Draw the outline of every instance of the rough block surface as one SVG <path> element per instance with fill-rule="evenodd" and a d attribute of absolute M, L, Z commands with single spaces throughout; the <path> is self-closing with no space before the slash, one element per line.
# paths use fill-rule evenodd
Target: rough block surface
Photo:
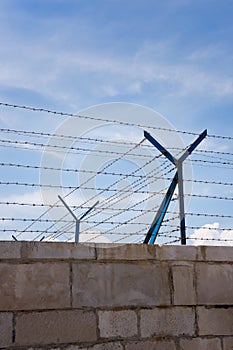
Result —
<path fill-rule="evenodd" d="M 174 336 L 187 335 L 191 336 L 194 335 L 195 329 L 195 314 L 193 308 L 183 307 L 174 307 L 170 308 L 157 308 L 150 310 L 141 310 L 141 325 L 140 323 L 142 337 L 161 336 Z"/>
<path fill-rule="evenodd" d="M 198 322 L 199 334 L 202 335 L 232 335 L 233 333 L 233 308 L 214 308 L 198 307 L 197 310 Z"/>
<path fill-rule="evenodd" d="M 180 344 L 180 350 L 221 350 L 221 340 L 217 338 L 209 339 L 197 338 L 193 338 L 195 339 L 181 339 Z"/>
<path fill-rule="evenodd" d="M 0 313 L 0 346 L 9 346 L 12 344 L 13 332 L 13 315 L 14 314 L 6 312 L 8 313 Z"/>
<path fill-rule="evenodd" d="M 176 350 L 176 347 L 174 341 L 170 340 L 163 340 L 159 341 L 155 340 L 153 341 L 144 341 L 133 342 L 125 345 L 125 350 Z"/>
<path fill-rule="evenodd" d="M 174 295 L 173 299 L 174 305 L 195 305 L 196 303 L 195 291 L 194 282 L 194 270 L 193 265 L 176 264 L 178 265 L 172 265 L 172 271 L 173 285 Z"/>
<path fill-rule="evenodd" d="M 220 304 L 229 305 L 233 305 L 233 264 L 218 264 L 198 263 L 196 267 L 197 279 L 197 301 L 199 305 L 222 305 Z"/>
<path fill-rule="evenodd" d="M 91 311 L 75 310 L 77 311 L 55 311 L 43 312 L 25 313 L 17 315 L 16 320 L 16 345 L 32 345 L 53 344 L 79 342 L 93 342 L 97 340 L 97 327 L 95 314 Z"/>
<path fill-rule="evenodd" d="M 168 267 L 164 264 L 142 263 L 130 263 L 126 264 L 116 263 L 100 264 L 102 263 L 88 264 L 73 264 L 73 306 L 78 307 L 88 306 L 91 307 L 100 307 L 107 306 L 112 307 L 117 306 L 138 305 L 166 305 L 170 304 L 170 294 L 168 274 Z"/>
<path fill-rule="evenodd" d="M 68 263 L 38 263 L 32 264 L 0 264 L 0 310 L 25 310 L 46 309 L 70 307 L 69 267 Z"/>
<path fill-rule="evenodd" d="M 100 337 L 103 338 L 120 337 L 125 338 L 129 338 L 133 336 L 137 335 L 137 316 L 135 312 L 131 310 L 123 310 L 121 311 L 99 311 L 98 313 L 99 319 L 99 323 Z"/>

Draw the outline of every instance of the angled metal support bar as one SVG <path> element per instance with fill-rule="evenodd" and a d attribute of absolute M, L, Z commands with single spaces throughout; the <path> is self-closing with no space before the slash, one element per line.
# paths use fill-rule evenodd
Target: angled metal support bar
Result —
<path fill-rule="evenodd" d="M 91 208 L 90 208 L 78 219 L 81 220 L 87 215 L 88 215 L 91 210 L 93 210 L 94 207 L 99 204 L 99 201 L 96 201 Z"/>
<path fill-rule="evenodd" d="M 180 162 L 180 163 L 184 161 L 195 149 L 207 135 L 207 129 L 203 131 L 199 136 L 188 148 L 179 159 L 178 162 Z"/>
<path fill-rule="evenodd" d="M 151 136 L 148 132 L 144 131 L 144 135 L 148 140 L 149 141 L 165 156 L 175 165 L 176 165 L 176 159 L 172 156 L 170 152 L 165 149 L 162 145 Z"/>
<path fill-rule="evenodd" d="M 171 184 L 169 187 L 165 197 L 162 202 L 151 225 L 149 230 L 143 243 L 154 244 L 163 220 L 166 213 L 171 200 L 178 181 L 178 172 L 176 172 Z"/>
<path fill-rule="evenodd" d="M 78 219 L 71 209 L 69 207 L 67 204 L 59 194 L 58 197 L 61 201 L 63 204 L 67 209 L 76 221 L 78 220 Z"/>

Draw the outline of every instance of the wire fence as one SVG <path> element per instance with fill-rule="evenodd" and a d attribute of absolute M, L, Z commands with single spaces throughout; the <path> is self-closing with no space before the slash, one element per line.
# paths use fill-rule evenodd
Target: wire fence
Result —
<path fill-rule="evenodd" d="M 1 212 L 0 223 L 0 240 L 11 240 L 13 235 L 16 240 L 23 240 L 74 241 L 75 221 L 59 199 L 58 194 L 64 198 L 75 215 L 79 217 L 99 199 L 98 205 L 81 221 L 80 242 L 142 243 L 162 200 L 175 174 L 176 168 L 171 164 L 144 138 L 137 140 L 108 139 L 107 136 L 75 136 L 70 133 L 59 134 L 37 130 L 6 128 L 0 128 L 0 139 L 1 165 L 0 188 L 1 192 L 0 203 Z M 194 151 L 191 157 L 193 172 L 184 172 L 187 244 L 223 244 L 232 245 L 233 240 L 232 189 L 232 180 L 233 158 L 232 143 L 233 137 L 229 136 L 209 134 L 207 138 L 216 142 L 214 150 L 208 144 L 202 145 Z M 111 123 L 113 130 L 115 125 L 132 126 L 152 131 L 159 130 L 174 133 L 173 129 L 90 116 L 80 115 L 0 102 L 2 108 L 26 110 L 30 113 L 45 113 L 55 116 L 85 119 Z M 176 191 L 160 230 L 157 242 L 161 244 L 180 244 L 178 196 Z M 173 146 L 168 151 L 180 154 L 186 149 Z M 182 130 L 176 130 L 180 135 L 194 136 L 199 134 Z M 41 160 L 43 156 L 52 155 L 49 159 L 55 160 L 46 163 Z M 190 159 L 186 162 L 190 167 Z M 62 163 L 56 160 L 62 159 Z"/>

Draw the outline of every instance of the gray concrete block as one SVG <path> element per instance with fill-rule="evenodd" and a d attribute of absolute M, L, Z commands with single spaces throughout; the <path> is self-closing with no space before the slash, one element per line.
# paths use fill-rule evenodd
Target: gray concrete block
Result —
<path fill-rule="evenodd" d="M 123 310 L 119 311 L 98 311 L 100 338 L 111 338 L 115 337 L 128 338 L 137 335 L 138 330 L 137 329 L 137 316 L 135 312 L 131 310 Z"/>
<path fill-rule="evenodd" d="M 155 341 L 157 340 L 149 341 L 145 341 L 147 340 L 143 341 L 138 341 L 130 343 L 126 343 L 125 348 L 125 350 L 176 350 L 176 348 L 175 343 L 171 340 L 161 340 Z"/>
<path fill-rule="evenodd" d="M 226 337 L 224 338 L 223 339 L 223 350 L 233 350 L 233 337 Z"/>
<path fill-rule="evenodd" d="M 198 307 L 197 310 L 199 335 L 220 335 L 218 336 L 225 335 L 232 335 L 233 333 L 233 308 L 214 308 Z"/>
<path fill-rule="evenodd" d="M 195 305 L 196 303 L 195 291 L 194 282 L 194 271 L 193 265 L 182 263 L 184 264 L 177 265 L 173 265 L 172 268 L 173 287 L 174 289 L 174 300 L 173 298 L 174 305 Z"/>
<path fill-rule="evenodd" d="M 206 246 L 205 249 L 205 259 L 206 261 L 225 262 L 232 262 L 233 260 L 233 247 L 223 246 Z"/>
<path fill-rule="evenodd" d="M 201 338 L 195 338 L 191 339 L 181 339 L 180 342 L 180 350 L 222 350 L 221 345 L 221 340 L 218 338 L 207 339 Z"/>
<path fill-rule="evenodd" d="M 9 264 L 5 263 L 0 265 L 0 310 L 4 311 L 15 310 L 22 310 L 45 309 L 59 308 L 70 307 L 69 266 L 67 263 L 46 263 L 24 264 Z"/>
<path fill-rule="evenodd" d="M 194 246 L 190 246 L 182 245 L 184 246 L 178 245 L 160 245 L 162 246 L 157 246 L 157 252 L 156 250 L 158 260 L 167 260 L 188 261 L 194 261 L 197 259 L 198 253 L 198 247 Z"/>
<path fill-rule="evenodd" d="M 27 345 L 37 345 L 81 342 L 96 342 L 97 338 L 97 329 L 96 318 L 94 312 L 90 311 L 72 310 L 74 311 L 54 311 L 38 312 L 18 314 L 16 317 L 16 345 L 26 346 Z"/>
<path fill-rule="evenodd" d="M 37 260 L 54 260 L 69 259 L 86 260 L 95 259 L 95 246 L 87 245 L 79 243 L 55 242 L 22 242 L 21 251 L 21 255 L 22 259 Z"/>
<path fill-rule="evenodd" d="M 141 333 L 142 337 L 161 336 L 178 336 L 185 335 L 190 336 L 194 335 L 195 331 L 195 315 L 194 310 L 190 307 L 172 307 L 170 308 L 157 308 L 145 310 L 140 310 L 141 319 L 140 323 Z"/>
<path fill-rule="evenodd" d="M 170 304 L 170 293 L 168 273 L 168 268 L 166 264 L 159 264 L 147 262 L 141 262 L 139 263 L 113 263 L 103 264 L 99 263 L 89 264 L 84 263 L 80 264 L 73 264 L 73 307 L 80 307 L 86 306 L 91 307 L 101 307 L 106 306 L 113 307 L 117 306 L 150 305 L 166 305 Z"/>
<path fill-rule="evenodd" d="M 13 333 L 13 314 L 11 313 L 5 312 L 7 313 L 0 313 L 0 346 L 3 347 L 7 347 L 11 345 L 12 345 Z"/>
<path fill-rule="evenodd" d="M 97 259 L 100 260 L 124 260 L 128 261 L 133 260 L 139 261 L 137 260 L 155 260 L 156 258 L 156 254 L 157 246 L 153 245 L 128 244 L 102 244 L 100 245 L 96 244 Z"/>
<path fill-rule="evenodd" d="M 196 267 L 197 279 L 197 301 L 199 305 L 219 305 L 223 304 L 229 305 L 233 304 L 233 264 L 218 264 L 198 263 Z"/>
<path fill-rule="evenodd" d="M 21 248 L 22 244 L 21 242 L 9 241 L 1 241 L 0 244 L 0 258 L 1 260 L 6 259 L 6 260 L 19 259 L 21 258 Z"/>

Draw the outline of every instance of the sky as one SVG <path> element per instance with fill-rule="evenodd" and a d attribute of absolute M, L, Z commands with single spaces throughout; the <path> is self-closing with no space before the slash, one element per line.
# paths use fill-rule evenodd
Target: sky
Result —
<path fill-rule="evenodd" d="M 175 129 L 189 131 L 198 134 L 207 129 L 210 135 L 232 136 L 233 124 L 233 47 L 232 43 L 233 31 L 233 0 L 166 0 L 162 1 L 148 0 L 102 0 L 96 1 L 62 0 L 1 0 L 0 5 L 0 102 L 42 108 L 70 113 L 98 114 L 112 120 L 112 115 L 105 115 L 101 108 L 88 109 L 92 106 L 119 103 L 142 106 L 155 111 L 162 117 L 142 117 L 141 112 L 133 115 L 115 114 L 116 119 L 154 126 L 168 125 Z M 114 125 L 100 129 L 97 124 L 80 119 L 76 130 L 69 126 L 68 118 L 0 106 L 0 128 L 52 133 L 59 130 L 73 135 L 80 134 L 81 128 L 89 136 L 117 139 L 138 139 L 137 131 L 129 128 L 120 129 Z M 198 155 L 193 156 L 192 178 L 232 183 L 232 140 L 210 137 L 205 140 L 201 148 L 211 151 L 228 153 L 218 155 L 208 161 L 220 161 L 219 168 L 209 165 L 194 163 Z M 190 230 L 190 236 L 204 238 L 206 233 L 205 226 L 209 227 L 209 237 L 233 238 L 232 234 L 227 228 L 232 228 L 233 218 L 205 217 L 190 217 L 189 224 L 198 228 Z M 43 152 L 35 151 L 31 144 L 27 151 L 20 148 L 0 148 L 2 162 L 43 164 L 45 160 Z M 200 198 L 189 203 L 189 211 L 232 216 L 232 200 L 206 200 Z M 41 192 L 37 189 L 15 186 L 1 186 L 2 200 L 22 201 L 41 200 Z M 27 172 L 22 169 L 3 167 L 1 181 L 39 182 L 43 176 L 37 169 Z M 215 196 L 232 197 L 232 186 L 194 185 L 192 192 Z M 9 206 L 3 205 L 2 213 L 5 217 L 39 215 L 39 211 L 13 205 Z M 154 133 L 166 147 L 182 141 L 185 146 L 194 140 L 195 136 L 179 133 L 179 139 L 169 139 L 169 135 L 163 136 Z M 70 154 L 57 164 L 77 166 L 78 161 Z M 16 134 L 1 133 L 1 139 L 16 140 Z M 67 186 L 77 180 L 67 176 L 62 180 Z M 85 164 L 82 158 L 78 166 L 91 168 L 92 162 Z M 11 232 L 2 232 L 2 239 L 11 239 Z M 100 155 L 98 166 L 103 168 L 105 164 Z M 21 135 L 17 135 L 18 141 L 28 141 Z M 96 179 L 99 186 L 103 185 L 103 179 Z M 133 171 L 134 166 L 128 162 L 129 171 Z M 72 205 L 80 199 L 74 197 Z M 51 144 L 51 140 L 45 139 L 45 143 Z M 148 218 L 148 223 L 153 217 L 152 213 Z M 208 245 L 212 241 L 202 241 Z M 57 180 L 51 178 L 50 183 Z M 6 228 L 6 222 L 1 223 Z M 30 235 L 23 238 L 30 239 Z"/>

